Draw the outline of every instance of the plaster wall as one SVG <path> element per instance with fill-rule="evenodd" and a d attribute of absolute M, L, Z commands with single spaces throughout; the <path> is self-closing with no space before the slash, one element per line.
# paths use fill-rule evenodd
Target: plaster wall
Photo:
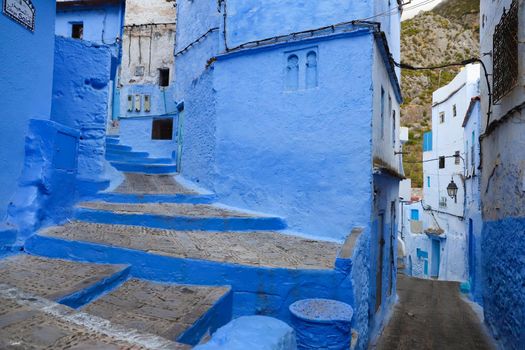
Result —
<path fill-rule="evenodd" d="M 480 117 L 480 103 L 478 100 L 474 105 L 467 121 L 464 125 L 464 139 L 465 144 L 467 169 L 466 184 L 466 194 L 465 231 L 467 235 L 468 251 L 468 266 L 470 287 L 473 300 L 482 304 L 482 283 L 481 246 L 481 235 L 483 223 L 481 213 L 480 180 L 481 173 L 479 169 L 480 163 L 480 148 L 479 139 L 481 124 Z"/>
<path fill-rule="evenodd" d="M 485 319 L 502 348 L 519 349 L 525 347 L 525 301 L 523 260 L 524 242 L 522 238 L 525 226 L 525 195 L 524 186 L 525 162 L 521 151 L 525 145 L 525 128 L 523 122 L 523 104 L 525 100 L 525 45 L 525 3 L 520 0 L 518 4 L 518 84 L 496 105 L 491 105 L 490 127 L 487 131 L 488 89 L 484 79 L 481 85 L 481 109 L 483 137 L 481 141 L 482 159 L 481 199 L 483 220 L 482 241 L 483 296 Z M 504 8 L 509 9 L 512 0 L 497 1 L 481 0 L 481 21 L 480 26 L 481 52 L 492 52 L 494 28 L 499 23 Z M 493 73 L 492 55 L 483 57 L 489 73 Z"/>
<path fill-rule="evenodd" d="M 181 173 L 187 178 L 211 190 L 214 189 L 216 146 L 215 138 L 216 126 L 215 100 L 216 96 L 213 79 L 214 67 L 207 62 L 219 52 L 219 30 L 216 29 L 187 51 L 176 56 L 176 100 L 184 102 L 184 111 L 179 117 L 179 127 L 182 132 L 179 136 L 182 142 L 182 156 L 180 164 Z M 211 0 L 197 2 L 183 1 L 178 3 L 177 16 L 178 29 L 175 52 L 179 52 L 202 36 L 210 30 L 219 26 L 219 22 L 222 17 L 218 10 L 216 1 Z"/>
<path fill-rule="evenodd" d="M 174 118 L 173 140 L 152 140 L 152 128 L 153 118 L 126 118 L 120 120 L 120 143 L 132 147 L 133 151 L 144 152 L 148 152 L 150 158 L 172 158 L 177 149 L 177 145 L 176 141 L 177 137 L 177 132 L 176 128 L 177 122 L 177 115 L 171 115 L 162 118 Z"/>
<path fill-rule="evenodd" d="M 123 55 L 120 76 L 120 85 L 127 85 L 158 84 L 159 68 L 170 68 L 170 82 L 174 79 L 173 71 L 176 22 L 175 1 L 159 0 L 127 0 L 124 22 L 125 26 L 123 36 Z"/>
<path fill-rule="evenodd" d="M 285 0 L 270 0 L 262 2 L 257 0 L 226 0 L 227 13 L 226 26 L 227 45 L 231 48 L 244 43 L 306 30 L 313 29 L 372 16 L 374 8 L 374 1 L 355 1 L 351 2 L 340 0 L 311 0 L 307 1 Z"/>
<path fill-rule="evenodd" d="M 0 32 L 4 34 L 0 35 L 0 56 L 2 60 L 0 67 L 0 95 L 5 97 L 3 101 L 0 122 L 0 129 L 4 131 L 0 143 L 0 184 L 0 221 L 4 221 L 7 208 L 17 187 L 17 182 L 23 168 L 25 152 L 25 138 L 30 118 L 48 119 L 51 111 L 51 103 L 53 68 L 55 2 L 44 0 L 32 0 L 36 10 L 35 29 L 34 33 L 28 30 L 2 13 L 0 13 Z M 28 96 L 32 100 L 28 104 Z"/>
<path fill-rule="evenodd" d="M 57 37 L 55 48 L 55 66 L 53 84 L 52 120 L 79 131 L 81 136 L 78 159 L 78 170 L 79 192 L 84 192 L 81 183 L 96 183 L 103 182 L 102 175 L 104 171 L 104 146 L 109 96 L 109 84 L 111 64 L 111 52 L 109 46 L 100 46 L 86 41 Z"/>
<path fill-rule="evenodd" d="M 417 202 L 404 207 L 403 232 L 404 242 L 406 246 L 407 264 L 412 261 L 412 275 L 421 278 L 430 278 L 432 269 L 434 268 L 434 261 L 432 246 L 432 240 L 439 241 L 439 280 L 454 281 L 464 282 L 468 280 L 468 241 L 465 233 L 468 221 L 463 221 L 451 219 L 447 214 L 435 213 L 431 214 L 429 211 L 424 209 L 420 202 Z M 420 219 L 420 225 L 415 225 L 422 228 L 423 232 L 412 231 L 415 222 L 411 218 L 411 210 L 418 210 Z M 438 225 L 447 233 L 439 236 L 425 234 L 424 231 L 430 228 L 434 228 Z M 418 249 L 427 254 L 426 259 L 417 253 Z M 427 260 L 427 273 L 424 273 L 424 264 Z"/>
<path fill-rule="evenodd" d="M 382 57 L 377 46 L 378 45 L 374 45 L 373 86 L 374 111 L 373 112 L 373 148 L 374 166 L 377 167 L 387 168 L 399 174 L 403 173 L 402 164 L 402 156 L 394 154 L 401 149 L 401 143 L 399 139 L 400 125 L 400 110 L 399 106 L 400 102 L 397 98 Z"/>
<path fill-rule="evenodd" d="M 219 57 L 214 69 L 214 88 L 216 92 L 216 177 L 214 181 L 214 190 L 222 201 L 228 204 L 276 214 L 285 217 L 291 229 L 317 236 L 341 240 L 355 226 L 367 226 L 370 218 L 371 180 L 371 124 L 372 102 L 370 98 L 372 74 L 370 64 L 373 60 L 373 38 L 364 31 L 345 38 L 280 46 Z M 292 55 L 298 55 L 300 67 L 305 67 L 307 54 L 314 49 L 318 54 L 318 87 L 308 89 L 303 85 L 305 72 L 299 68 L 299 88 L 288 92 L 285 84 L 287 59 Z M 350 80 L 363 84 L 346 84 Z"/>
<path fill-rule="evenodd" d="M 72 24 L 82 22 L 84 26 L 83 33 L 83 39 L 95 43 L 103 45 L 113 45 L 117 43 L 117 39 L 121 34 L 121 18 L 122 14 L 120 5 L 108 5 L 101 7 L 95 7 L 77 8 L 65 10 L 57 10 L 56 19 L 55 34 L 64 37 L 71 38 L 72 32 Z"/>
<path fill-rule="evenodd" d="M 432 150 L 423 153 L 424 192 L 424 204 L 436 210 L 459 217 L 464 216 L 464 205 L 465 195 L 464 184 L 465 162 L 466 158 L 464 136 L 462 124 L 472 97 L 479 96 L 478 83 L 479 85 L 480 65 L 468 65 L 456 76 L 452 82 L 434 92 L 433 97 L 432 120 Z M 447 187 L 452 178 L 458 187 L 457 201 L 448 196 Z M 438 158 L 443 156 L 450 158 L 445 158 L 445 168 L 440 169 Z M 464 160 L 451 158 L 457 151 Z M 444 115 L 444 122 L 440 122 L 440 115 Z M 428 178 L 430 178 L 430 186 L 428 186 Z M 444 205 L 439 204 L 444 201 Z"/>

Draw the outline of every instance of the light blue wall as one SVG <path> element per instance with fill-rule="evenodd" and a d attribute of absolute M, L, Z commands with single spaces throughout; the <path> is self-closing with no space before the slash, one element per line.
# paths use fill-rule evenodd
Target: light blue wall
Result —
<path fill-rule="evenodd" d="M 126 118 L 120 120 L 120 143 L 132 147 L 133 151 L 148 152 L 150 157 L 155 158 L 172 158 L 177 149 L 176 134 L 177 136 L 177 115 L 168 115 L 161 118 L 173 118 L 173 140 L 152 140 L 152 126 L 153 118 L 146 117 L 138 118 Z"/>
<path fill-rule="evenodd" d="M 286 218 L 291 229 L 327 238 L 342 239 L 356 226 L 367 226 L 370 219 L 371 195 L 371 119 L 372 115 L 371 86 L 372 36 L 366 31 L 343 38 L 270 48 L 220 57 L 214 68 L 214 88 L 216 92 L 216 155 L 215 168 L 218 175 L 213 181 L 214 190 L 224 203 L 279 215 Z M 285 82 L 287 59 L 290 54 L 299 55 L 301 67 L 306 64 L 305 57 L 312 50 L 318 50 L 318 88 L 305 89 L 302 82 L 298 91 L 286 91 Z M 304 81 L 305 70 L 300 69 L 300 80 Z"/>
<path fill-rule="evenodd" d="M 106 119 L 108 108 L 111 61 L 111 53 L 108 46 L 101 46 L 85 41 L 56 37 L 55 66 L 53 86 L 52 120 L 80 131 L 81 137 L 79 146 L 78 169 L 79 190 L 81 194 L 86 190 L 91 193 L 90 185 L 97 187 L 98 182 L 102 187 L 104 183 L 102 176 L 104 169 L 104 146 L 106 126 Z M 84 188 L 83 184 L 89 187 Z"/>
<path fill-rule="evenodd" d="M 56 26 L 55 31 L 56 35 L 71 38 L 71 24 L 75 22 L 83 22 L 84 26 L 83 39 L 89 41 L 99 44 L 111 45 L 116 43 L 116 39 L 121 35 L 121 5 L 107 5 L 99 8 L 78 8 L 67 10 L 58 10 L 56 16 Z"/>
<path fill-rule="evenodd" d="M 28 129 L 29 118 L 48 119 L 51 109 L 51 100 L 53 65 L 55 8 L 55 1 L 43 0 L 32 0 L 36 9 L 35 32 L 31 32 L 2 13 L 0 15 L 0 55 L 1 59 L 0 70 L 0 94 L 3 98 L 0 122 L 0 128 L 3 132 L 0 142 L 0 184 L 0 221 L 4 219 L 7 207 L 16 188 L 18 179 L 21 173 L 24 162 L 24 150 L 26 133 Z"/>
<path fill-rule="evenodd" d="M 183 149 L 181 167 L 183 174 L 187 175 L 202 186 L 212 189 L 216 172 L 215 167 L 215 138 L 216 126 L 215 103 L 215 92 L 213 86 L 214 65 L 208 65 L 207 61 L 218 54 L 220 37 L 218 29 L 207 35 L 201 42 L 196 44 L 188 51 L 176 57 L 176 100 L 184 102 L 184 117 L 180 119 L 183 136 L 182 134 Z M 217 1 L 213 0 L 195 2 L 185 1 L 178 3 L 177 14 L 177 23 L 176 52 L 179 52 L 211 29 L 219 27 L 222 16 L 217 10 Z"/>
<path fill-rule="evenodd" d="M 253 0 L 226 0 L 227 20 L 226 24 L 227 42 L 230 49 L 243 43 L 306 30 L 313 29 L 344 22 L 365 18 L 373 15 L 374 1 L 369 0 L 359 1 L 333 0 L 269 0 L 265 1 Z"/>

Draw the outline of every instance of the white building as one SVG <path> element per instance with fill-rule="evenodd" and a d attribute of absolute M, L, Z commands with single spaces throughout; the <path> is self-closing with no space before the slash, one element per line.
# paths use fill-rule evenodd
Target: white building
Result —
<path fill-rule="evenodd" d="M 412 274 L 421 277 L 428 277 L 442 280 L 467 281 L 467 256 L 468 248 L 466 234 L 465 215 L 465 180 L 467 156 L 463 125 L 472 98 L 479 95 L 480 66 L 476 64 L 467 66 L 447 85 L 434 92 L 432 111 L 432 131 L 425 134 L 424 141 L 423 164 L 424 178 L 423 201 L 405 206 L 404 216 L 408 221 L 401 226 L 410 228 L 410 232 L 404 235 L 408 257 L 408 268 L 412 270 Z M 448 188 L 452 182 L 457 188 L 457 194 L 454 199 L 448 195 Z"/>

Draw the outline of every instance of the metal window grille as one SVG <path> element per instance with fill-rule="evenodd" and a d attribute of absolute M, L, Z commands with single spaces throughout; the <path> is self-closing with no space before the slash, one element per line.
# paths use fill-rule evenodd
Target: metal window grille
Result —
<path fill-rule="evenodd" d="M 509 9 L 504 11 L 500 21 L 496 26 L 493 38 L 493 91 L 494 103 L 498 102 L 514 88 L 518 82 L 518 28 L 519 24 L 518 17 L 518 0 L 513 0 Z"/>

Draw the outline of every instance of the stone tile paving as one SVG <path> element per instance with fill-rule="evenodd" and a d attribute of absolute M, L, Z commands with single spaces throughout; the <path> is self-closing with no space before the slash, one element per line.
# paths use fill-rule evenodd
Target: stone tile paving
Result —
<path fill-rule="evenodd" d="M 100 349 L 107 350 L 176 349 L 185 350 L 191 347 L 148 334 L 139 332 L 114 325 L 107 321 L 100 318 L 76 311 L 70 308 L 24 292 L 1 283 L 0 288 L 0 349 L 39 349 L 58 350 L 73 349 L 77 350 Z"/>
<path fill-rule="evenodd" d="M 79 204 L 79 207 L 98 210 L 110 211 L 119 213 L 132 214 L 149 214 L 171 216 L 205 217 L 217 217 L 221 218 L 228 217 L 236 217 L 240 218 L 247 217 L 255 217 L 256 215 L 221 208 L 210 205 L 202 204 L 183 204 L 161 203 L 135 204 L 110 203 L 106 202 L 84 202 Z"/>
<path fill-rule="evenodd" d="M 125 179 L 123 183 L 115 189 L 115 193 L 132 194 L 196 194 L 198 193 L 183 186 L 174 179 L 173 176 L 167 175 L 153 175 L 129 173 L 124 173 Z"/>
<path fill-rule="evenodd" d="M 88 305 L 82 311 L 101 317 L 117 324 L 174 340 L 198 320 L 222 297 L 230 291 L 230 287 L 211 287 L 158 284 L 141 280 L 133 279 L 128 281 L 116 290 Z"/>
<path fill-rule="evenodd" d="M 103 265 L 71 262 L 63 260 L 42 258 L 25 254 L 20 254 L 0 260 L 0 281 L 29 293 L 55 300 L 86 288 L 93 284 L 122 270 L 126 266 L 118 265 Z"/>
<path fill-rule="evenodd" d="M 335 243 L 313 240 L 266 231 L 258 232 L 243 232 L 239 233 L 225 232 L 177 231 L 130 226 L 97 224 L 78 222 L 73 222 L 63 226 L 49 228 L 40 234 L 67 239 L 91 242 L 134 249 L 161 255 L 183 258 L 189 258 L 256 266 L 297 269 L 332 269 L 339 250 L 341 246 Z"/>

